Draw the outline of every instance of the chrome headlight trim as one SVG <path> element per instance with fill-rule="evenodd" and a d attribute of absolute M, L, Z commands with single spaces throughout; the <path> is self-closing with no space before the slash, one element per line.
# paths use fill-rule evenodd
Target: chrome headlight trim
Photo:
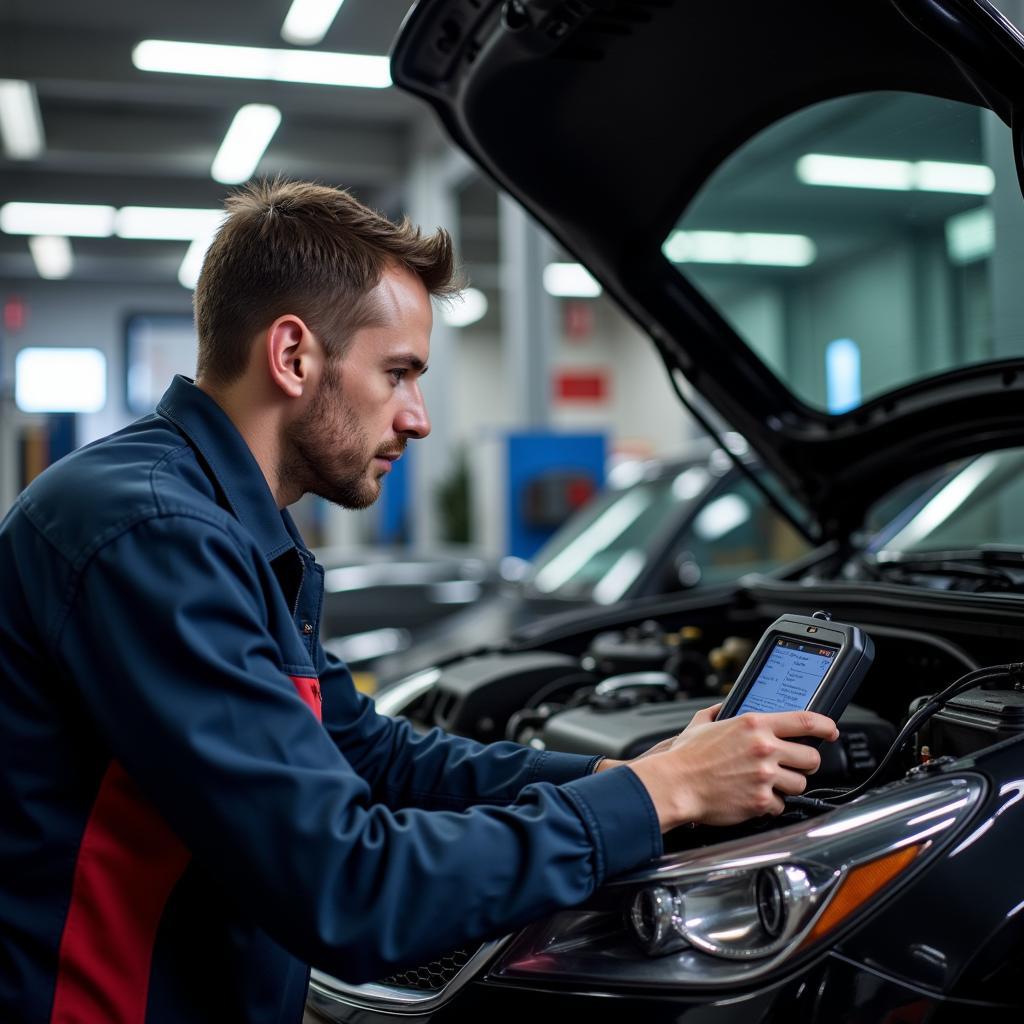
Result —
<path fill-rule="evenodd" d="M 521 932 L 508 946 L 491 971 L 492 978 L 538 982 L 599 984 L 604 988 L 662 988 L 667 986 L 698 989 L 736 987 L 777 971 L 878 905 L 967 827 L 988 788 L 982 776 L 960 773 L 896 784 L 818 818 L 751 837 L 671 855 L 607 884 L 586 906 L 558 914 Z M 778 879 L 787 914 L 784 920 L 771 922 L 767 941 L 761 941 L 747 905 L 736 911 L 738 897 L 710 923 L 703 920 L 691 893 L 710 900 L 717 892 L 744 892 L 744 884 L 759 877 Z M 891 882 L 844 917 L 836 917 L 847 896 L 830 906 L 852 872 L 887 859 L 900 865 Z M 633 934 L 638 898 L 646 900 L 649 931 Z"/>

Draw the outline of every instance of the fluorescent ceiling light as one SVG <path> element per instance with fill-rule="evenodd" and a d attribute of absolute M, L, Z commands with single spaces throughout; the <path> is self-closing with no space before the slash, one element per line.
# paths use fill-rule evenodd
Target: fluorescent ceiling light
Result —
<path fill-rule="evenodd" d="M 543 272 L 543 286 L 549 294 L 556 297 L 577 298 L 591 298 L 599 296 L 602 291 L 601 286 L 580 263 L 553 263 L 546 266 Z"/>
<path fill-rule="evenodd" d="M 91 348 L 59 348 L 29 347 L 18 351 L 15 360 L 15 402 L 20 411 L 34 413 L 71 412 L 88 413 L 101 411 L 106 402 L 106 358 L 101 351 Z"/>
<path fill-rule="evenodd" d="M 161 40 L 144 40 L 133 49 L 133 63 L 139 70 L 168 73 L 370 88 L 385 88 L 391 85 L 389 59 L 385 56 L 351 54 L 306 50 L 275 49 Z"/>
<path fill-rule="evenodd" d="M 29 82 L 18 80 L 0 80 L 0 134 L 5 155 L 11 159 L 18 160 L 34 159 L 40 156 L 44 148 L 43 128 L 35 87 Z"/>
<path fill-rule="evenodd" d="M 191 243 L 179 268 L 178 275 L 179 283 L 188 290 L 193 290 L 197 285 L 206 253 L 214 238 L 214 231 L 206 235 L 195 238 Z"/>
<path fill-rule="evenodd" d="M 488 301 L 483 292 L 475 288 L 465 288 L 456 296 L 448 300 L 442 307 L 442 318 L 448 326 L 459 328 L 468 326 L 482 319 L 488 309 Z"/>
<path fill-rule="evenodd" d="M 252 176 L 281 121 L 281 113 L 275 106 L 263 104 L 249 104 L 240 108 L 233 119 L 212 164 L 211 173 L 214 179 L 223 184 L 237 184 L 245 182 Z"/>
<path fill-rule="evenodd" d="M 216 231 L 225 216 L 224 210 L 195 208 L 171 208 L 128 206 L 118 210 L 115 219 L 115 232 L 119 237 L 127 239 L 175 240 L 187 241 Z"/>
<path fill-rule="evenodd" d="M 284 40 L 295 45 L 313 45 L 321 42 L 332 24 L 343 0 L 293 0 L 282 27 L 281 35 Z"/>
<path fill-rule="evenodd" d="M 663 252 L 668 259 L 677 263 L 702 263 L 800 267 L 810 265 L 816 258 L 816 246 L 808 236 L 790 234 L 712 231 L 674 231 L 663 245 Z"/>
<path fill-rule="evenodd" d="M 931 161 L 922 161 L 915 164 L 916 176 L 916 186 L 919 190 L 978 195 L 991 195 L 995 186 L 995 177 L 991 168 L 985 165 L 955 163 Z"/>
<path fill-rule="evenodd" d="M 65 278 L 70 275 L 73 265 L 73 255 L 69 240 L 62 236 L 34 236 L 29 239 L 29 248 L 38 273 L 43 279 L 56 280 Z"/>
<path fill-rule="evenodd" d="M 946 221 L 945 230 L 948 255 L 953 264 L 962 265 L 990 256 L 995 246 L 995 220 L 992 210 L 988 207 L 980 207 L 951 217 Z"/>
<path fill-rule="evenodd" d="M 224 210 L 210 209 L 143 207 L 129 206 L 116 211 L 113 207 L 70 204 L 27 203 L 13 202 L 0 207 L 0 229 L 9 234 L 54 235 L 77 237 L 108 237 L 113 234 L 125 239 L 188 240 L 214 232 L 225 216 Z"/>
<path fill-rule="evenodd" d="M 31 235 L 56 235 L 82 237 L 108 237 L 113 233 L 115 210 L 109 206 L 49 203 L 9 202 L 0 207 L 0 229 L 8 234 Z"/>
<path fill-rule="evenodd" d="M 906 191 L 914 190 L 986 195 L 993 191 L 995 181 L 993 171 L 985 165 L 932 161 L 909 161 L 816 154 L 807 154 L 796 162 L 796 175 L 804 184 Z"/>

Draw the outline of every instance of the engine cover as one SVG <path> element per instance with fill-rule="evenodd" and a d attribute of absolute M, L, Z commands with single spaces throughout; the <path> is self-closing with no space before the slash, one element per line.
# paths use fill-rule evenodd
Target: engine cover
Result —
<path fill-rule="evenodd" d="M 682 731 L 698 711 L 715 703 L 711 698 L 702 698 L 667 702 L 642 704 L 626 709 L 604 710 L 586 706 L 566 710 L 551 717 L 542 728 L 539 737 L 547 749 L 584 754 L 602 754 L 615 759 L 627 760 L 642 753 L 656 743 Z M 851 703 L 839 720 L 840 738 L 836 743 L 821 745 L 821 767 L 814 777 L 815 785 L 845 785 L 867 777 L 875 768 L 895 737 L 895 729 L 891 724 L 870 710 Z"/>
<path fill-rule="evenodd" d="M 441 677 L 424 706 L 416 712 L 416 719 L 426 726 L 438 726 L 445 730 L 486 742 L 503 736 L 508 718 L 544 687 L 563 678 L 592 678 L 581 673 L 577 659 L 557 653 L 540 651 L 509 654 L 496 654 L 466 658 L 444 668 Z"/>

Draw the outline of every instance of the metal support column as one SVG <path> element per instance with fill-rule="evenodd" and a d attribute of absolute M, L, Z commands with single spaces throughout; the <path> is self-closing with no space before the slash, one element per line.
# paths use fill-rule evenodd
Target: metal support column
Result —
<path fill-rule="evenodd" d="M 557 332 L 557 302 L 543 288 L 543 269 L 554 258 L 555 248 L 550 238 L 516 202 L 503 195 L 499 199 L 499 221 L 502 286 L 502 353 L 506 379 L 509 389 L 513 423 L 524 429 L 541 429 L 549 425 L 551 400 L 551 367 Z"/>
<path fill-rule="evenodd" d="M 416 444 L 412 464 L 412 494 L 411 535 L 414 547 L 430 547 L 443 541 L 437 500 L 438 490 L 452 470 L 452 447 L 454 443 L 450 410 L 456 398 L 453 391 L 455 331 L 445 323 L 439 309 L 435 308 L 429 363 L 430 371 L 422 380 L 422 387 L 432 427 L 430 438 Z M 458 241 L 456 190 L 473 171 L 467 160 L 444 144 L 439 144 L 433 139 L 420 139 L 411 166 L 408 180 L 406 208 L 412 220 L 428 233 L 442 226 Z"/>

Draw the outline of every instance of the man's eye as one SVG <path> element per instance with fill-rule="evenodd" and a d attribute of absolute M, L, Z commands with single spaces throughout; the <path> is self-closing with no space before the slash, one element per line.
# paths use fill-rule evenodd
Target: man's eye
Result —
<path fill-rule="evenodd" d="M 389 371 L 390 374 L 396 384 L 402 381 L 406 376 L 408 372 L 408 368 L 396 368 Z"/>

